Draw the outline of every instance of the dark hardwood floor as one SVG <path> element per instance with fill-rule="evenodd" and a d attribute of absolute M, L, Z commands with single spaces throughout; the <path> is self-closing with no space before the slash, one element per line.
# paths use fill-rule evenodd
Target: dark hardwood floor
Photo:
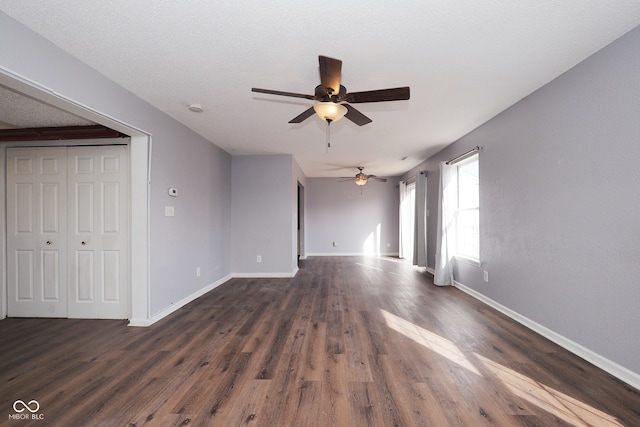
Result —
<path fill-rule="evenodd" d="M 220 426 L 585 426 L 640 426 L 640 392 L 625 384 L 456 289 L 434 287 L 428 274 L 392 258 L 308 258 L 294 279 L 233 279 L 147 329 L 128 327 L 124 321 L 87 320 L 13 319 L 0 320 L 0 425 L 109 426 L 185 425 Z M 17 399 L 26 402 L 16 404 L 28 417 L 39 416 L 43 419 L 19 420 L 13 407 Z"/>

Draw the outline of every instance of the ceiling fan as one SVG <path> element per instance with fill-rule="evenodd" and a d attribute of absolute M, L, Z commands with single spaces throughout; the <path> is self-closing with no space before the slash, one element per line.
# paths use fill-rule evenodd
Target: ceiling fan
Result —
<path fill-rule="evenodd" d="M 364 167 L 356 167 L 360 171 L 353 177 L 341 177 L 341 182 L 346 181 L 353 180 L 357 186 L 363 186 L 367 183 L 368 179 L 372 179 L 377 180 L 381 182 L 385 182 L 388 180 L 385 178 L 381 178 L 374 175 L 368 175 L 363 172 Z"/>
<path fill-rule="evenodd" d="M 251 88 L 252 92 L 301 98 L 317 101 L 313 106 L 288 122 L 291 123 L 300 123 L 315 113 L 328 123 L 338 120 L 344 116 L 360 127 L 373 121 L 349 104 L 387 101 L 408 100 L 410 96 L 410 90 L 408 86 L 402 87 L 349 93 L 345 86 L 341 85 L 341 73 L 342 61 L 340 60 L 319 55 L 319 68 L 321 84 L 316 87 L 314 95 L 310 95 L 257 88 Z"/>

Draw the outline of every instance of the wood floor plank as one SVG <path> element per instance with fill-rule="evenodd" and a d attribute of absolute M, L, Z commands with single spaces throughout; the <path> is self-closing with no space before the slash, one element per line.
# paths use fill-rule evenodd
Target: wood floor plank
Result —
<path fill-rule="evenodd" d="M 322 401 L 318 415 L 319 425 L 332 426 L 345 426 L 350 425 L 351 420 L 350 411 L 350 400 L 348 374 L 348 367 L 345 354 L 325 354 L 324 371 L 324 375 L 321 383 L 323 387 L 322 394 Z"/>
<path fill-rule="evenodd" d="M 322 383 L 317 381 L 301 381 L 298 390 L 295 402 L 295 411 L 292 411 L 292 416 L 290 422 L 285 424 L 305 427 L 313 427 L 318 425 L 321 413 L 325 413 L 321 407 L 322 399 Z"/>
<path fill-rule="evenodd" d="M 445 426 L 450 424 L 446 414 L 446 410 L 440 402 L 440 396 L 437 396 L 429 385 L 425 383 L 411 383 L 414 392 L 412 399 L 409 403 L 412 409 L 423 415 L 414 420 L 415 425 L 434 426 Z"/>
<path fill-rule="evenodd" d="M 331 354 L 340 354 L 344 353 L 344 334 L 342 312 L 338 311 L 330 311 L 326 313 L 327 325 L 326 351 Z"/>
<path fill-rule="evenodd" d="M 367 333 L 363 330 L 363 326 L 356 322 L 352 321 L 345 325 L 345 353 L 348 366 L 348 380 L 355 382 L 372 382 L 373 378 L 368 357 L 371 353 L 367 350 L 372 348 L 367 340 Z"/>
<path fill-rule="evenodd" d="M 329 288 L 331 281 L 331 276 L 323 272 L 322 274 L 318 274 L 317 277 L 312 278 L 310 277 L 312 283 L 317 283 L 318 289 L 314 299 L 312 312 L 311 315 L 311 320 L 314 322 L 327 322 L 326 316 L 329 311 L 328 308 L 328 300 Z M 308 272 L 305 276 L 309 276 Z"/>
<path fill-rule="evenodd" d="M 189 426 L 481 426 L 640 426 L 640 392 L 456 289 L 435 287 L 427 273 L 393 257 L 313 257 L 303 261 L 295 278 L 232 279 L 148 328 L 131 328 L 123 321 L 52 319 L 7 319 L 0 322 L 0 426 L 15 426 L 17 421 L 9 418 L 15 400 L 38 400 L 44 421 L 20 421 L 20 425 Z"/>
<path fill-rule="evenodd" d="M 184 367 L 184 370 L 173 372 L 165 376 L 167 380 L 166 386 L 161 390 L 154 390 L 155 394 L 139 408 L 137 412 L 132 415 L 128 421 L 130 425 L 142 426 L 143 425 L 166 425 L 164 421 L 174 415 L 171 409 L 175 408 L 188 392 L 194 388 L 196 384 L 205 386 L 208 382 L 202 379 L 208 377 L 207 373 L 202 371 L 210 364 L 194 358 L 196 368 L 189 368 L 188 365 Z"/>
<path fill-rule="evenodd" d="M 382 425 L 391 425 L 395 426 L 410 425 L 412 417 L 410 413 L 402 413 L 399 403 L 403 397 L 395 383 L 396 377 L 396 373 L 392 372 L 385 368 L 384 355 L 375 354 L 369 356 L 374 381 L 372 383 L 378 406 L 382 406 Z"/>
<path fill-rule="evenodd" d="M 350 394 L 349 398 L 350 402 L 351 421 L 350 425 L 357 426 L 385 426 L 384 421 L 386 417 L 383 411 L 385 409 L 382 404 L 378 399 L 378 396 L 375 391 L 375 384 L 372 382 L 351 382 L 349 385 Z M 385 424 L 389 426 L 394 424 Z"/>
<path fill-rule="evenodd" d="M 292 327 L 292 320 L 288 317 L 284 317 L 275 325 L 273 337 L 260 352 L 254 352 L 261 361 L 260 367 L 256 377 L 256 379 L 273 379 L 277 365 L 280 361 L 280 358 L 283 353 L 290 354 L 290 352 L 286 352 L 283 350 Z"/>
<path fill-rule="evenodd" d="M 263 425 L 260 415 L 266 398 L 271 381 L 269 380 L 249 380 L 243 387 L 241 391 L 238 395 L 225 418 L 224 425 L 233 426 L 252 426 Z"/>
<path fill-rule="evenodd" d="M 263 409 L 263 413 L 260 415 L 261 425 L 287 425 L 287 420 L 292 419 L 291 414 L 294 407 L 293 403 L 298 393 L 297 389 L 300 383 L 297 372 L 297 366 L 299 366 L 299 354 L 282 354 L 281 361 L 277 368 L 276 374 L 270 384 Z"/>
<path fill-rule="evenodd" d="M 328 355 L 325 351 L 326 345 L 326 341 L 327 327 L 326 323 L 312 323 L 307 320 L 305 329 L 303 329 L 304 337 L 300 353 L 298 371 L 299 379 L 307 381 L 321 381 L 324 376 L 326 364 L 325 360 Z"/>

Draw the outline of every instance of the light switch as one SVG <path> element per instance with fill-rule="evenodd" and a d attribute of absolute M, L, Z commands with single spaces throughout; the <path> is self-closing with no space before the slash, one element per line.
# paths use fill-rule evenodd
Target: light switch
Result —
<path fill-rule="evenodd" d="M 165 206 L 165 216 L 169 217 L 173 217 L 174 215 L 174 207 L 172 206 Z"/>

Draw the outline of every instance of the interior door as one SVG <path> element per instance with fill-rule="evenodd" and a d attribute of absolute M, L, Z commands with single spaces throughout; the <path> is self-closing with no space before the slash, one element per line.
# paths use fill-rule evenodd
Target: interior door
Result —
<path fill-rule="evenodd" d="M 124 319 L 129 317 L 128 192 L 128 153 L 126 145 L 112 146 L 40 147 L 7 148 L 7 251 L 8 315 L 15 317 L 58 317 Z"/>
<path fill-rule="evenodd" d="M 126 146 L 80 146 L 68 148 L 68 190 L 69 198 L 68 221 L 69 238 L 68 245 L 68 270 L 69 280 L 68 317 L 83 318 L 102 318 L 123 319 L 129 317 L 128 268 L 128 159 Z"/>
<path fill-rule="evenodd" d="M 67 168 L 66 147 L 30 148 L 7 148 L 7 251 L 8 315 L 19 317 L 67 317 L 66 259 L 67 231 L 66 211 L 67 207 Z"/>

